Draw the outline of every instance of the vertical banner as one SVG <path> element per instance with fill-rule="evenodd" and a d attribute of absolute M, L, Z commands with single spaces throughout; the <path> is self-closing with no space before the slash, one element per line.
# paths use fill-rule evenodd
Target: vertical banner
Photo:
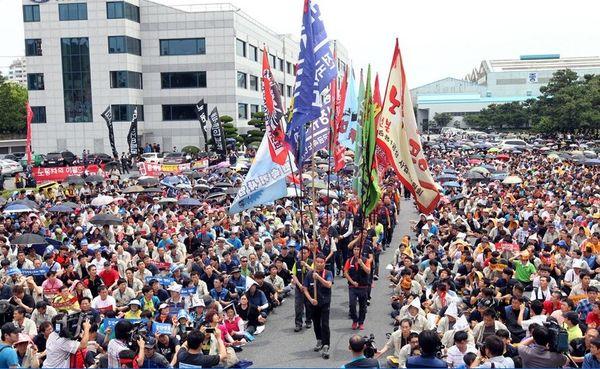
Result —
<path fill-rule="evenodd" d="M 208 121 L 207 114 L 207 104 L 204 103 L 204 99 L 201 99 L 196 105 L 197 116 L 200 124 L 204 140 L 204 151 L 208 153 L 208 141 L 206 127 Z"/>
<path fill-rule="evenodd" d="M 288 156 L 288 147 L 285 141 L 283 120 L 284 113 L 281 98 L 281 92 L 278 85 L 274 80 L 268 60 L 268 55 L 266 47 L 263 50 L 262 73 L 263 95 L 263 101 L 266 114 L 265 124 L 269 147 L 269 152 L 273 161 L 277 164 L 283 165 Z"/>
<path fill-rule="evenodd" d="M 31 125 L 33 118 L 33 112 L 29 104 L 29 102 L 26 102 L 26 150 L 27 164 L 30 165 L 31 163 L 31 138 L 32 140 L 31 133 Z"/>
<path fill-rule="evenodd" d="M 138 155 L 139 148 L 138 131 L 138 119 L 137 106 L 134 110 L 130 127 L 127 137 L 127 141 L 129 146 L 129 151 L 131 155 Z"/>
<path fill-rule="evenodd" d="M 209 116 L 209 119 L 211 123 L 211 135 L 213 140 L 214 150 L 224 159 L 226 155 L 226 150 L 225 137 L 222 125 L 220 121 L 218 112 L 217 107 L 214 107 Z"/>
<path fill-rule="evenodd" d="M 118 152 L 116 149 L 114 133 L 113 124 L 113 115 L 111 110 L 111 106 L 109 105 L 101 115 L 106 122 L 108 130 L 109 138 L 109 140 L 111 147 L 113 157 L 117 157 L 118 159 Z"/>

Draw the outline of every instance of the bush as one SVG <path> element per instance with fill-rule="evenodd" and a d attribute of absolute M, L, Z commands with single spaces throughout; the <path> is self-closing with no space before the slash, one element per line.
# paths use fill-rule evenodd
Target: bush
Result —
<path fill-rule="evenodd" d="M 198 147 L 194 146 L 186 146 L 182 148 L 182 152 L 192 155 L 197 155 L 200 151 L 200 149 Z"/>

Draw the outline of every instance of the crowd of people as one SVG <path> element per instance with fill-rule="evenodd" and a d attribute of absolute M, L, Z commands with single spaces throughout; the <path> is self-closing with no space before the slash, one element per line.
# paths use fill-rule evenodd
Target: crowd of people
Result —
<path fill-rule="evenodd" d="M 348 342 L 355 359 L 345 367 L 373 367 L 377 358 L 397 367 L 560 367 L 567 364 L 600 368 L 600 339 L 597 328 L 600 318 L 600 260 L 595 261 L 600 247 L 600 170 L 555 158 L 540 150 L 511 155 L 477 154 L 477 162 L 463 152 L 442 146 L 428 149 L 429 163 L 444 196 L 433 214 L 420 214 L 409 234 L 393 236 L 398 222 L 410 222 L 401 216 L 400 206 L 410 206 L 410 195 L 390 171 L 383 176 L 381 202 L 369 216 L 363 217 L 352 184 L 353 170 L 343 170 L 333 179 L 321 168 L 314 174 L 331 187 L 335 195 L 301 199 L 287 198 L 236 214 L 226 213 L 244 174 L 226 165 L 160 178 L 111 177 L 102 182 L 45 186 L 38 191 L 16 191 L 4 206 L 0 229 L 0 367 L 209 367 L 213 366 L 244 367 L 243 349 L 261 336 L 285 327 L 270 327 L 269 318 L 283 304 L 294 304 L 294 331 L 313 330 L 316 343 L 314 351 L 329 360 L 332 339 L 329 326 L 332 289 L 344 289 L 348 296 L 348 330 L 357 332 Z M 367 314 L 371 301 L 371 290 L 376 283 L 390 284 L 392 333 L 373 359 L 363 356 L 367 342 L 362 336 L 369 325 Z M 394 255 L 390 266 L 378 265 L 383 252 Z M 500 172 L 520 180 L 507 182 L 494 175 Z"/>

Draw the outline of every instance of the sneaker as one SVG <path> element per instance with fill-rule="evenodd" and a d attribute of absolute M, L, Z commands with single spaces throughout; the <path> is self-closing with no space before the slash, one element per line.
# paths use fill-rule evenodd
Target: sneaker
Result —
<path fill-rule="evenodd" d="M 329 359 L 330 355 L 329 354 L 329 347 L 328 345 L 324 345 L 322 349 L 322 358 L 325 359 Z"/>
<path fill-rule="evenodd" d="M 314 348 L 312 349 L 316 352 L 320 351 L 324 346 L 323 345 L 321 340 L 317 340 L 317 342 Z"/>
<path fill-rule="evenodd" d="M 311 327 L 311 323 L 309 322 L 308 322 L 305 324 L 305 328 L 308 329 L 312 328 Z"/>
<path fill-rule="evenodd" d="M 364 329 L 364 324 L 359 324 L 358 328 L 360 329 L 358 330 L 364 330 L 365 328 Z"/>
<path fill-rule="evenodd" d="M 374 275 L 373 278 L 375 281 L 379 280 L 379 276 L 378 275 Z"/>
<path fill-rule="evenodd" d="M 368 299 L 367 302 L 367 306 L 370 306 L 370 299 Z"/>
<path fill-rule="evenodd" d="M 352 330 L 356 330 L 358 328 L 358 324 L 357 322 L 353 322 L 352 326 Z"/>
<path fill-rule="evenodd" d="M 294 328 L 294 332 L 299 332 L 303 329 L 302 328 L 301 326 L 297 326 Z"/>

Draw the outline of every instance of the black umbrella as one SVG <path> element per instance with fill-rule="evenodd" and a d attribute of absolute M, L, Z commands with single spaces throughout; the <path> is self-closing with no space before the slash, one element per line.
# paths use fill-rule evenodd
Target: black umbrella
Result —
<path fill-rule="evenodd" d="M 108 163 L 106 163 L 105 168 L 105 170 L 118 169 L 120 168 L 120 163 L 116 161 L 112 161 Z"/>
<path fill-rule="evenodd" d="M 183 172 L 183 174 L 193 179 L 197 179 L 201 177 L 201 174 L 199 172 L 195 171 L 185 171 L 187 172 Z"/>
<path fill-rule="evenodd" d="M 90 183 L 101 183 L 105 180 L 103 176 L 99 175 L 91 175 L 85 178 L 85 182 Z"/>
<path fill-rule="evenodd" d="M 215 192 L 210 194 L 205 198 L 208 199 L 212 199 L 227 195 L 226 193 L 221 191 L 222 192 Z"/>
<path fill-rule="evenodd" d="M 154 187 L 150 187 L 143 190 L 143 193 L 162 193 L 162 189 Z"/>
<path fill-rule="evenodd" d="M 462 194 L 457 194 L 459 195 L 452 196 L 450 199 L 451 202 L 458 201 L 465 198 L 466 197 Z"/>
<path fill-rule="evenodd" d="M 75 175 L 71 175 L 66 178 L 64 182 L 68 184 L 78 185 L 82 185 L 85 184 L 85 180 L 80 176 Z"/>
<path fill-rule="evenodd" d="M 144 192 L 144 188 L 141 186 L 130 186 L 126 188 L 121 192 L 124 194 L 139 193 Z"/>
<path fill-rule="evenodd" d="M 71 207 L 62 204 L 60 205 L 55 205 L 48 209 L 48 212 L 69 213 L 70 213 L 74 211 L 75 210 Z"/>
<path fill-rule="evenodd" d="M 76 209 L 74 208 L 79 208 L 80 206 L 80 205 L 73 202 L 65 201 L 67 202 L 63 202 L 62 205 L 70 207 Z"/>
<path fill-rule="evenodd" d="M 28 233 L 17 236 L 13 239 L 12 243 L 15 244 L 21 245 L 32 244 L 47 244 L 47 242 L 44 237 L 41 236 L 37 234 Z"/>
<path fill-rule="evenodd" d="M 153 177 L 144 177 L 146 178 L 142 178 L 138 179 L 138 184 L 145 187 L 157 186 L 159 184 L 159 180 L 157 178 Z"/>
<path fill-rule="evenodd" d="M 219 182 L 214 185 L 217 187 L 222 187 L 220 188 L 229 187 L 233 187 L 233 184 L 232 184 L 228 182 Z"/>
<path fill-rule="evenodd" d="M 119 225 L 123 223 L 123 220 L 120 218 L 110 214 L 101 214 L 94 216 L 90 221 L 92 224 L 100 226 L 107 225 Z"/>

